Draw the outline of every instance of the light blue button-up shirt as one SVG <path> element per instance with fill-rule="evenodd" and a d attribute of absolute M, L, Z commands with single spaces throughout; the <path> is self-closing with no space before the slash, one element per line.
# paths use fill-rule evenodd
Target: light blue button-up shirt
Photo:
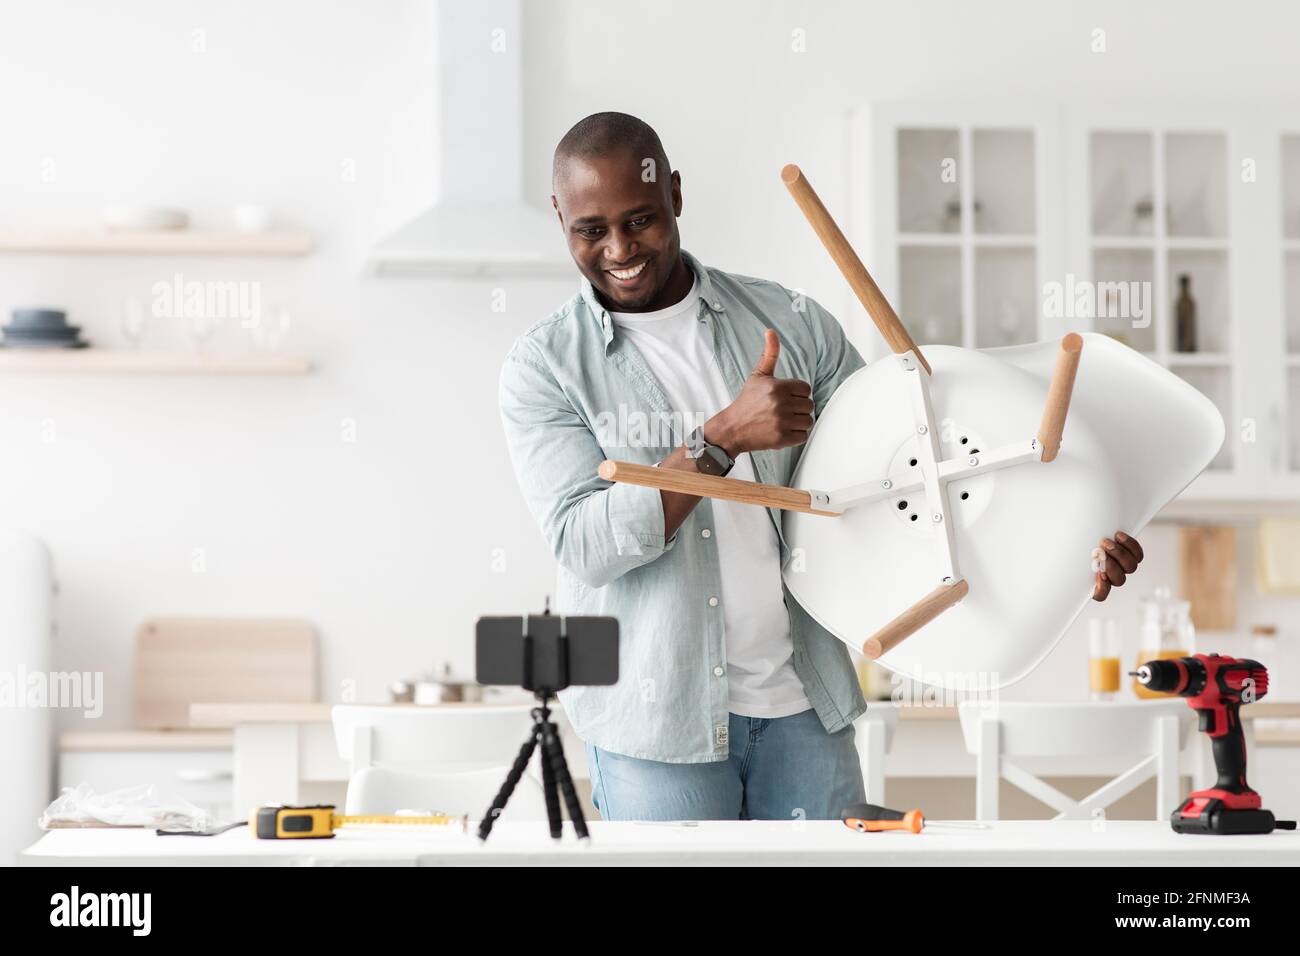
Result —
<path fill-rule="evenodd" d="M 502 368 L 499 395 L 505 434 L 520 488 L 559 564 L 555 608 L 563 614 L 614 615 L 620 624 L 620 681 L 612 687 L 571 687 L 559 696 L 576 733 L 586 742 L 615 753 L 665 762 L 692 763 L 719 761 L 728 757 L 728 695 L 720 570 L 710 499 L 702 499 L 673 536 L 666 541 L 660 490 L 600 479 L 596 469 L 605 458 L 653 465 L 667 456 L 699 421 L 676 416 L 637 349 L 621 334 L 585 278 L 577 295 L 517 339 Z M 775 329 L 782 343 L 775 376 L 808 381 L 818 416 L 840 383 L 864 364 L 835 319 L 815 302 L 775 283 L 709 269 L 682 252 L 698 281 L 698 318 L 709 330 L 718 364 L 734 400 L 763 350 L 765 329 Z M 795 670 L 818 717 L 830 733 L 846 727 L 866 708 L 846 646 L 805 613 L 783 585 L 790 621 Z M 787 486 L 795 470 L 803 446 L 751 453 L 758 481 Z M 782 532 L 782 512 L 768 509 L 780 538 L 782 566 L 793 558 Z"/>

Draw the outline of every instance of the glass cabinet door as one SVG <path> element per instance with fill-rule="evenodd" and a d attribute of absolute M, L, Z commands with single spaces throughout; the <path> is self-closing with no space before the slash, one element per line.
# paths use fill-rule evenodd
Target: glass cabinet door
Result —
<path fill-rule="evenodd" d="M 919 344 L 937 343 L 979 348 L 1019 344 L 1038 340 L 1040 328 L 1038 190 L 1036 142 L 1034 129 L 972 126 L 903 127 L 896 130 L 897 206 L 897 266 L 900 314 Z"/>
<path fill-rule="evenodd" d="M 1225 132 L 1142 129 L 1092 129 L 1088 137 L 1088 251 L 1094 295 L 1093 327 L 1160 362 L 1214 401 L 1228 423 L 1233 423 L 1233 325 L 1228 234 L 1228 152 Z M 1234 442 L 1229 438 L 1209 469 L 1216 471 L 1232 470 Z"/>
<path fill-rule="evenodd" d="M 1224 417 L 1226 440 L 1213 462 L 1180 496 L 1198 505 L 1300 499 L 1300 124 L 1280 106 L 1110 102 L 1104 103 L 879 103 L 865 109 L 849 145 L 871 175 L 870 188 L 856 196 L 859 230 L 870 230 L 883 287 L 917 341 L 991 349 L 1088 330 L 1115 337 L 1207 395 Z"/>

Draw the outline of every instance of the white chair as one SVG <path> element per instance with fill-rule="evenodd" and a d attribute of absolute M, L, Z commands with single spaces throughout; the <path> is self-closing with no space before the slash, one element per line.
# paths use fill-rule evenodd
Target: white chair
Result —
<path fill-rule="evenodd" d="M 477 824 L 492 802 L 504 781 L 510 767 L 447 773 L 418 773 L 373 766 L 362 769 L 349 781 L 345 813 L 350 814 L 392 814 L 399 810 L 425 810 L 457 816 L 468 815 L 472 824 Z M 519 781 L 500 820 L 546 820 L 546 811 L 543 791 L 536 779 L 526 773 Z"/>
<path fill-rule="evenodd" d="M 339 756 L 349 763 L 352 776 L 368 766 L 383 766 L 413 771 L 447 772 L 511 766 L 532 726 L 529 705 L 494 706 L 336 705 L 331 712 Z"/>
<path fill-rule="evenodd" d="M 976 817 L 980 820 L 998 820 L 998 790 L 1000 777 L 1058 811 L 1056 819 L 1087 819 L 1154 776 L 1158 784 L 1154 819 L 1165 820 L 1179 798 L 1179 756 L 1192 726 L 1192 710 L 1180 699 L 1143 702 L 1114 702 L 1074 704 L 966 701 L 959 704 L 959 714 L 966 751 L 976 756 Z M 1075 757 L 1106 754 L 1141 756 L 1135 765 L 1083 799 L 1076 801 L 1011 761 L 1012 757 Z"/>
<path fill-rule="evenodd" d="M 391 813 L 398 809 L 423 808 L 458 814 L 480 815 L 487 809 L 504 780 L 532 726 L 529 705 L 492 706 L 338 705 L 331 712 L 339 756 L 350 764 L 350 776 L 346 802 L 349 813 Z M 537 753 L 517 788 L 502 819 L 545 819 Z"/>
<path fill-rule="evenodd" d="M 885 759 L 892 746 L 898 718 L 898 708 L 890 701 L 868 703 L 868 708 L 855 722 L 855 741 L 862 767 L 866 800 L 877 805 L 886 805 L 885 788 L 886 784 Z"/>

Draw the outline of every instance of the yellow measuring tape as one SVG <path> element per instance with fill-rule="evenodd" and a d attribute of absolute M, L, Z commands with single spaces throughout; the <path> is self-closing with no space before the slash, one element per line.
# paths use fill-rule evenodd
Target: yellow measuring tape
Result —
<path fill-rule="evenodd" d="M 468 829 L 468 817 L 456 817 L 440 814 L 418 816 L 390 815 L 345 815 L 336 813 L 335 805 L 314 805 L 310 806 L 266 806 L 257 808 L 250 813 L 249 828 L 258 839 L 313 838 L 332 838 L 337 828 L 347 825 L 391 824 L 396 825 L 452 826 L 458 824 L 464 829 Z"/>

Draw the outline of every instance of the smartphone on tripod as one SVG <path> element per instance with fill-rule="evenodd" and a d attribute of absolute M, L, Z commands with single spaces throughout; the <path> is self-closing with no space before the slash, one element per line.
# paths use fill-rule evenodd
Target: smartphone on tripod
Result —
<path fill-rule="evenodd" d="M 534 693 L 539 705 L 532 710 L 533 726 L 502 786 L 480 824 L 478 834 L 485 841 L 536 751 L 540 746 L 543 787 L 551 836 L 558 840 L 562 837 L 561 796 L 579 840 L 589 839 L 589 833 L 550 710 L 550 702 L 557 692 L 571 686 L 609 686 L 618 681 L 618 620 L 612 617 L 552 615 L 548 610 L 540 615 L 482 617 L 476 624 L 476 678 L 482 684 L 519 686 Z"/>

